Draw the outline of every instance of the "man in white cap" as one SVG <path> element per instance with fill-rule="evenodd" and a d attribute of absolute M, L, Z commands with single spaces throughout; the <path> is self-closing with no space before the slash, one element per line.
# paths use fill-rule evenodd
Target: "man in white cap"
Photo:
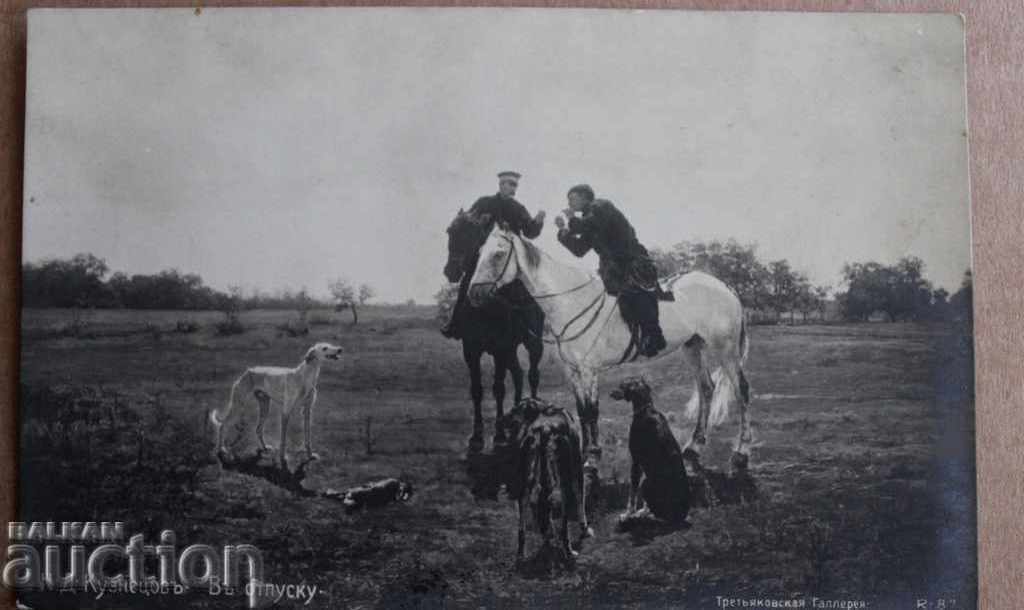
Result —
<path fill-rule="evenodd" d="M 503 222 L 508 225 L 511 230 L 529 239 L 536 238 L 541 232 L 545 215 L 545 211 L 539 211 L 535 217 L 531 218 L 526 208 L 514 198 L 522 174 L 512 171 L 505 171 L 498 174 L 499 182 L 499 191 L 496 195 L 480 197 L 470 208 L 469 213 L 477 217 L 490 216 L 490 221 L 485 231 L 488 235 L 496 222 Z"/>
<path fill-rule="evenodd" d="M 525 207 L 514 198 L 522 174 L 514 171 L 503 171 L 498 174 L 499 182 L 499 191 L 494 195 L 481 197 L 471 206 L 468 213 L 478 218 L 486 218 L 487 222 L 484 227 L 484 235 L 489 234 L 496 222 L 506 223 L 509 229 L 526 238 L 533 239 L 540 235 L 546 213 L 542 209 L 532 218 Z M 466 272 L 460 284 L 457 300 L 452 310 L 451 318 L 441 331 L 445 337 L 457 339 L 461 338 L 461 331 L 459 327 L 466 304 L 466 295 L 472 272 Z"/>

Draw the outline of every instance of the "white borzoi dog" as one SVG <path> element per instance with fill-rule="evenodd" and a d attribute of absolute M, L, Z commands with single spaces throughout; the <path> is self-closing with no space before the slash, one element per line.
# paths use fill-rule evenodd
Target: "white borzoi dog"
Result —
<path fill-rule="evenodd" d="M 321 365 L 325 359 L 338 360 L 344 348 L 320 341 L 309 349 L 301 361 L 295 368 L 263 366 L 256 366 L 248 369 L 233 383 L 228 401 L 223 409 L 211 409 L 210 419 L 217 433 L 216 447 L 219 454 L 229 455 L 224 443 L 223 427 L 236 401 L 251 397 L 255 398 L 259 406 L 256 430 L 262 452 L 269 450 L 264 438 L 263 429 L 272 405 L 280 410 L 280 433 L 279 462 L 282 468 L 287 468 L 286 451 L 288 421 L 296 408 L 302 408 L 305 448 L 308 459 L 318 459 L 312 448 L 310 430 L 311 412 L 317 396 L 317 386 Z"/>

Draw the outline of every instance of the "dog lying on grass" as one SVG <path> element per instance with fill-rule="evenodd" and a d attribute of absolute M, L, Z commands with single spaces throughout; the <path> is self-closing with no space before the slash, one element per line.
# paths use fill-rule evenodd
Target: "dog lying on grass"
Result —
<path fill-rule="evenodd" d="M 633 404 L 633 419 L 630 427 L 629 444 L 632 463 L 630 491 L 627 510 L 619 519 L 623 521 L 643 514 L 644 503 L 657 518 L 674 523 L 680 523 L 686 519 L 690 503 L 690 490 L 681 450 L 663 415 L 654 408 L 649 385 L 642 377 L 634 377 L 623 381 L 617 389 L 611 392 L 612 399 L 627 401 Z"/>
<path fill-rule="evenodd" d="M 342 492 L 327 491 L 324 495 L 330 497 L 341 497 L 346 513 L 350 514 L 356 511 L 383 507 L 393 502 L 404 502 L 410 499 L 414 491 L 411 484 L 394 478 L 387 478 L 348 489 Z"/>
<path fill-rule="evenodd" d="M 280 443 L 278 460 L 282 469 L 287 469 L 286 447 L 288 422 L 295 409 L 302 409 L 305 447 L 307 457 L 314 460 L 318 457 L 312 449 L 310 429 L 312 409 L 317 397 L 317 387 L 321 365 L 326 359 L 339 360 L 344 348 L 327 343 L 321 342 L 310 347 L 300 363 L 295 368 L 264 366 L 257 366 L 247 369 L 232 385 L 229 399 L 224 408 L 211 410 L 209 417 L 216 431 L 216 445 L 219 456 L 229 455 L 224 443 L 223 426 L 237 401 L 254 398 L 259 406 L 256 431 L 261 451 L 270 450 L 263 436 L 264 425 L 272 407 L 277 408 L 280 419 Z"/>
<path fill-rule="evenodd" d="M 577 521 L 580 526 L 580 540 L 591 535 L 586 516 L 583 480 L 584 474 L 579 424 L 574 414 L 565 409 L 534 398 L 525 398 L 498 422 L 499 429 L 509 441 L 506 451 L 513 452 L 514 465 L 507 486 L 509 497 L 517 501 L 519 522 L 516 564 L 522 567 L 525 556 L 527 518 L 530 513 L 543 538 L 543 550 L 553 550 L 553 516 L 560 511 L 561 521 L 559 551 L 562 561 L 571 562 L 577 554 L 569 541 L 569 521 Z"/>

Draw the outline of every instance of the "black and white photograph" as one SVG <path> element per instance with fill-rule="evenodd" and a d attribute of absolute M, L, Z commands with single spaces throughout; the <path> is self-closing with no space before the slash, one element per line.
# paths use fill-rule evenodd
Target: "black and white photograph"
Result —
<path fill-rule="evenodd" d="M 507 8 L 203 8 L 188 9 L 32 9 L 28 15 L 20 350 L 18 521 L 10 523 L 2 586 L 15 591 L 20 608 L 849 608 L 954 610 L 976 607 L 978 591 L 971 226 L 964 22 L 958 15 Z"/>

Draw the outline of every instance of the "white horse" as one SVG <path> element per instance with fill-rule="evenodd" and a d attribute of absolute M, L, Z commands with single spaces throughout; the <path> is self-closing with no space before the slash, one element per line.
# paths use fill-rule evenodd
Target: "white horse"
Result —
<path fill-rule="evenodd" d="M 596 275 L 559 262 L 506 228 L 496 225 L 480 250 L 479 261 L 470 286 L 470 299 L 475 305 L 494 297 L 499 288 L 519 278 L 546 314 L 545 337 L 555 346 L 570 381 L 582 425 L 584 450 L 589 468 L 594 469 L 601 453 L 598 441 L 598 372 L 622 363 L 632 334 L 620 314 L 616 297 L 607 294 L 602 281 Z M 719 280 L 703 272 L 690 272 L 669 280 L 668 285 L 676 300 L 660 302 L 660 321 L 668 346 L 656 358 L 680 351 L 695 374 L 694 393 L 687 407 L 687 414 L 697 422 L 683 455 L 698 465 L 708 427 L 724 420 L 732 404 L 740 405 L 740 428 L 731 462 L 735 470 L 746 468 L 753 439 L 748 416 L 749 387 L 742 368 L 749 348 L 742 306 L 735 293 Z"/>

